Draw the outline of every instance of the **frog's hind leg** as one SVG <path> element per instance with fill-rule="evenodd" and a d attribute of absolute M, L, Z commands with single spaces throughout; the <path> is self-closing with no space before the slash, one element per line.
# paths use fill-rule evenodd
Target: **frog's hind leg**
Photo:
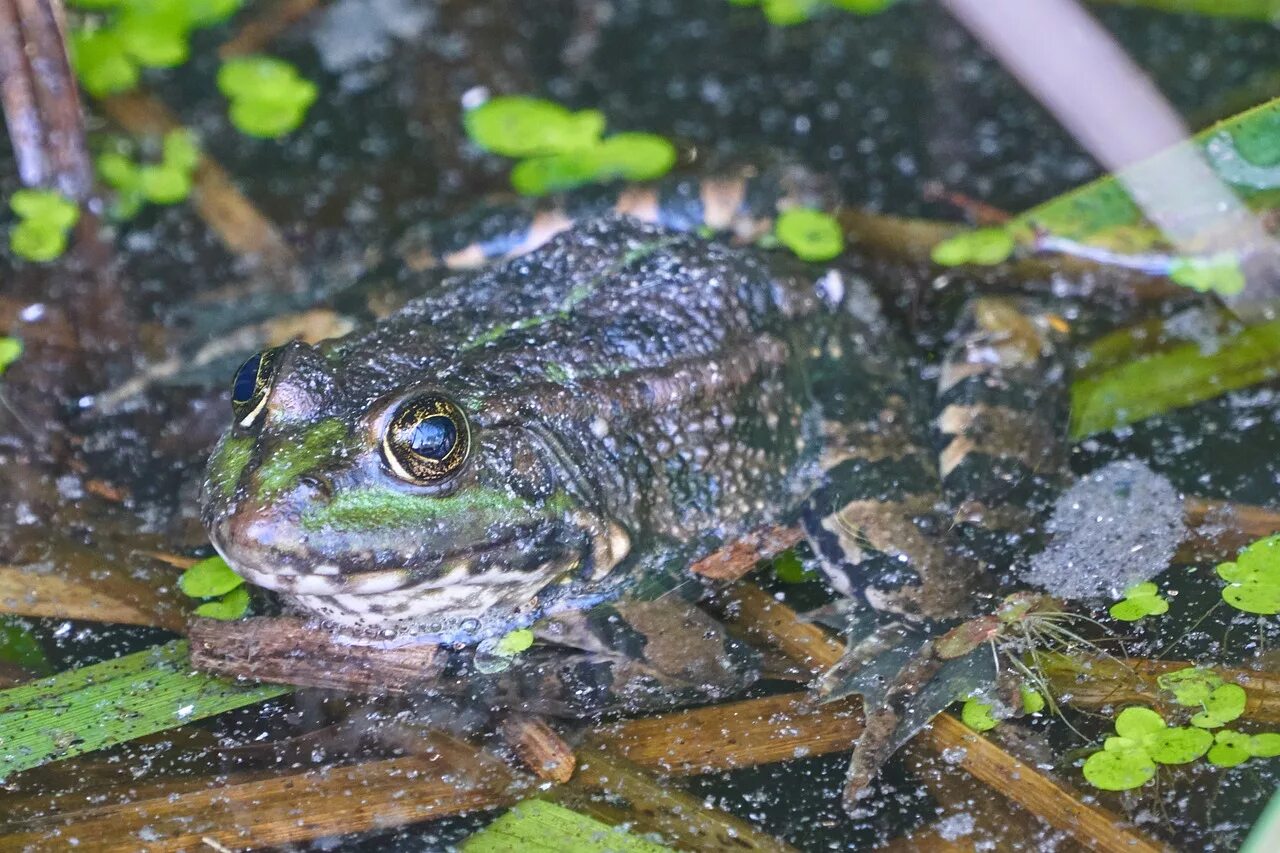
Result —
<path fill-rule="evenodd" d="M 938 467 L 944 493 L 953 511 L 953 528 L 984 561 L 1008 567 L 1015 553 L 1024 548 L 1026 535 L 1069 480 L 1067 465 L 1067 386 L 1062 351 L 1067 323 L 1032 299 L 982 297 L 969 301 L 956 328 L 956 339 L 943 360 L 939 376 L 935 428 Z"/>
<path fill-rule="evenodd" d="M 752 242 L 771 231 L 778 213 L 791 206 L 834 210 L 833 194 L 823 180 L 798 165 L 785 163 L 762 168 L 742 168 L 705 176 L 670 176 L 650 183 L 589 186 L 541 199 L 517 198 L 491 202 L 463 215 L 409 228 L 396 243 L 395 254 L 412 269 L 467 269 L 530 252 L 579 222 L 608 215 L 624 215 L 679 231 L 705 231 L 726 235 L 739 242 Z"/>
<path fill-rule="evenodd" d="M 837 592 L 885 611 L 919 619 L 947 619 L 962 613 L 979 571 L 948 547 L 941 489 L 928 429 L 928 408 L 911 373 L 907 348 L 890 327 L 863 283 L 851 278 L 839 285 L 848 314 L 835 317 L 827 333 L 813 343 L 808 364 L 809 388 L 822 414 L 820 481 L 801 507 L 800 522 L 828 580 Z"/>

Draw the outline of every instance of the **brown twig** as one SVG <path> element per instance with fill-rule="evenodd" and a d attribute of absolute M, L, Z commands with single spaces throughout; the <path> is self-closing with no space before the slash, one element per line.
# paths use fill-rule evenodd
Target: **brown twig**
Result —
<path fill-rule="evenodd" d="M 939 715 L 921 736 L 934 751 L 955 756 L 957 765 L 999 793 L 1032 812 L 1051 825 L 1068 832 L 1087 846 L 1116 853 L 1159 850 L 1163 847 L 1126 828 L 1122 819 L 1102 808 L 1082 801 L 1069 787 L 1012 756 L 946 713 Z M 843 656 L 844 648 L 817 628 L 799 621 L 795 612 L 752 585 L 743 584 L 734 590 L 734 599 L 727 609 L 739 622 L 816 671 L 834 666 Z"/>
<path fill-rule="evenodd" d="M 278 0 L 255 13 L 239 30 L 234 37 L 223 44 L 218 51 L 219 58 L 225 60 L 233 57 L 256 53 L 262 50 L 294 24 L 304 19 L 323 4 L 326 0 Z"/>
<path fill-rule="evenodd" d="M 502 738 L 525 767 L 541 779 L 561 784 L 565 783 L 573 776 L 577 761 L 571 748 L 543 719 L 522 715 L 512 715 L 503 721 L 500 731 Z"/>

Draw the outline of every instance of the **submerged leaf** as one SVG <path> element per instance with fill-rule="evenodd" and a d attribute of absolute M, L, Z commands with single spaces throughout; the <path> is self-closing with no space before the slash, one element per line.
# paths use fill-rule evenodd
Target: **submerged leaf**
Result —
<path fill-rule="evenodd" d="M 970 698 L 963 704 L 961 716 L 964 723 L 972 729 L 979 732 L 987 731 L 993 729 L 998 725 L 998 721 L 992 716 L 993 705 L 975 698 Z"/>
<path fill-rule="evenodd" d="M 1222 678 L 1212 671 L 1196 667 L 1190 667 L 1185 669 L 1160 674 L 1157 678 L 1157 683 L 1160 687 L 1173 693 L 1176 701 L 1183 706 L 1201 706 L 1205 704 L 1214 690 L 1224 683 Z"/>

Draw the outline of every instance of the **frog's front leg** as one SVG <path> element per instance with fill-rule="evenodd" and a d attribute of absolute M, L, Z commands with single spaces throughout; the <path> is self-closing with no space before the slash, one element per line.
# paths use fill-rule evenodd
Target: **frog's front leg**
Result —
<path fill-rule="evenodd" d="M 512 661 L 510 667 L 494 676 L 508 705 L 529 712 L 569 718 L 581 718 L 605 712 L 644 713 L 715 700 L 739 693 L 761 676 L 760 653 L 726 633 L 725 627 L 703 611 L 676 596 L 647 601 L 625 599 L 585 610 L 562 612 L 535 625 L 535 646 Z"/>

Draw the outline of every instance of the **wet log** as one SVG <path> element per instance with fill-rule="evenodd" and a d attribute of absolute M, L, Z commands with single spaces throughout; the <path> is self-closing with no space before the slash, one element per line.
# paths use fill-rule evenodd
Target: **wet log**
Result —
<path fill-rule="evenodd" d="M 436 645 L 421 644 L 389 649 L 342 643 L 333 634 L 295 617 L 259 617 L 233 622 L 196 618 L 188 626 L 193 667 L 212 673 L 266 682 L 371 694 L 409 694 L 424 691 L 437 682 L 447 654 Z"/>

